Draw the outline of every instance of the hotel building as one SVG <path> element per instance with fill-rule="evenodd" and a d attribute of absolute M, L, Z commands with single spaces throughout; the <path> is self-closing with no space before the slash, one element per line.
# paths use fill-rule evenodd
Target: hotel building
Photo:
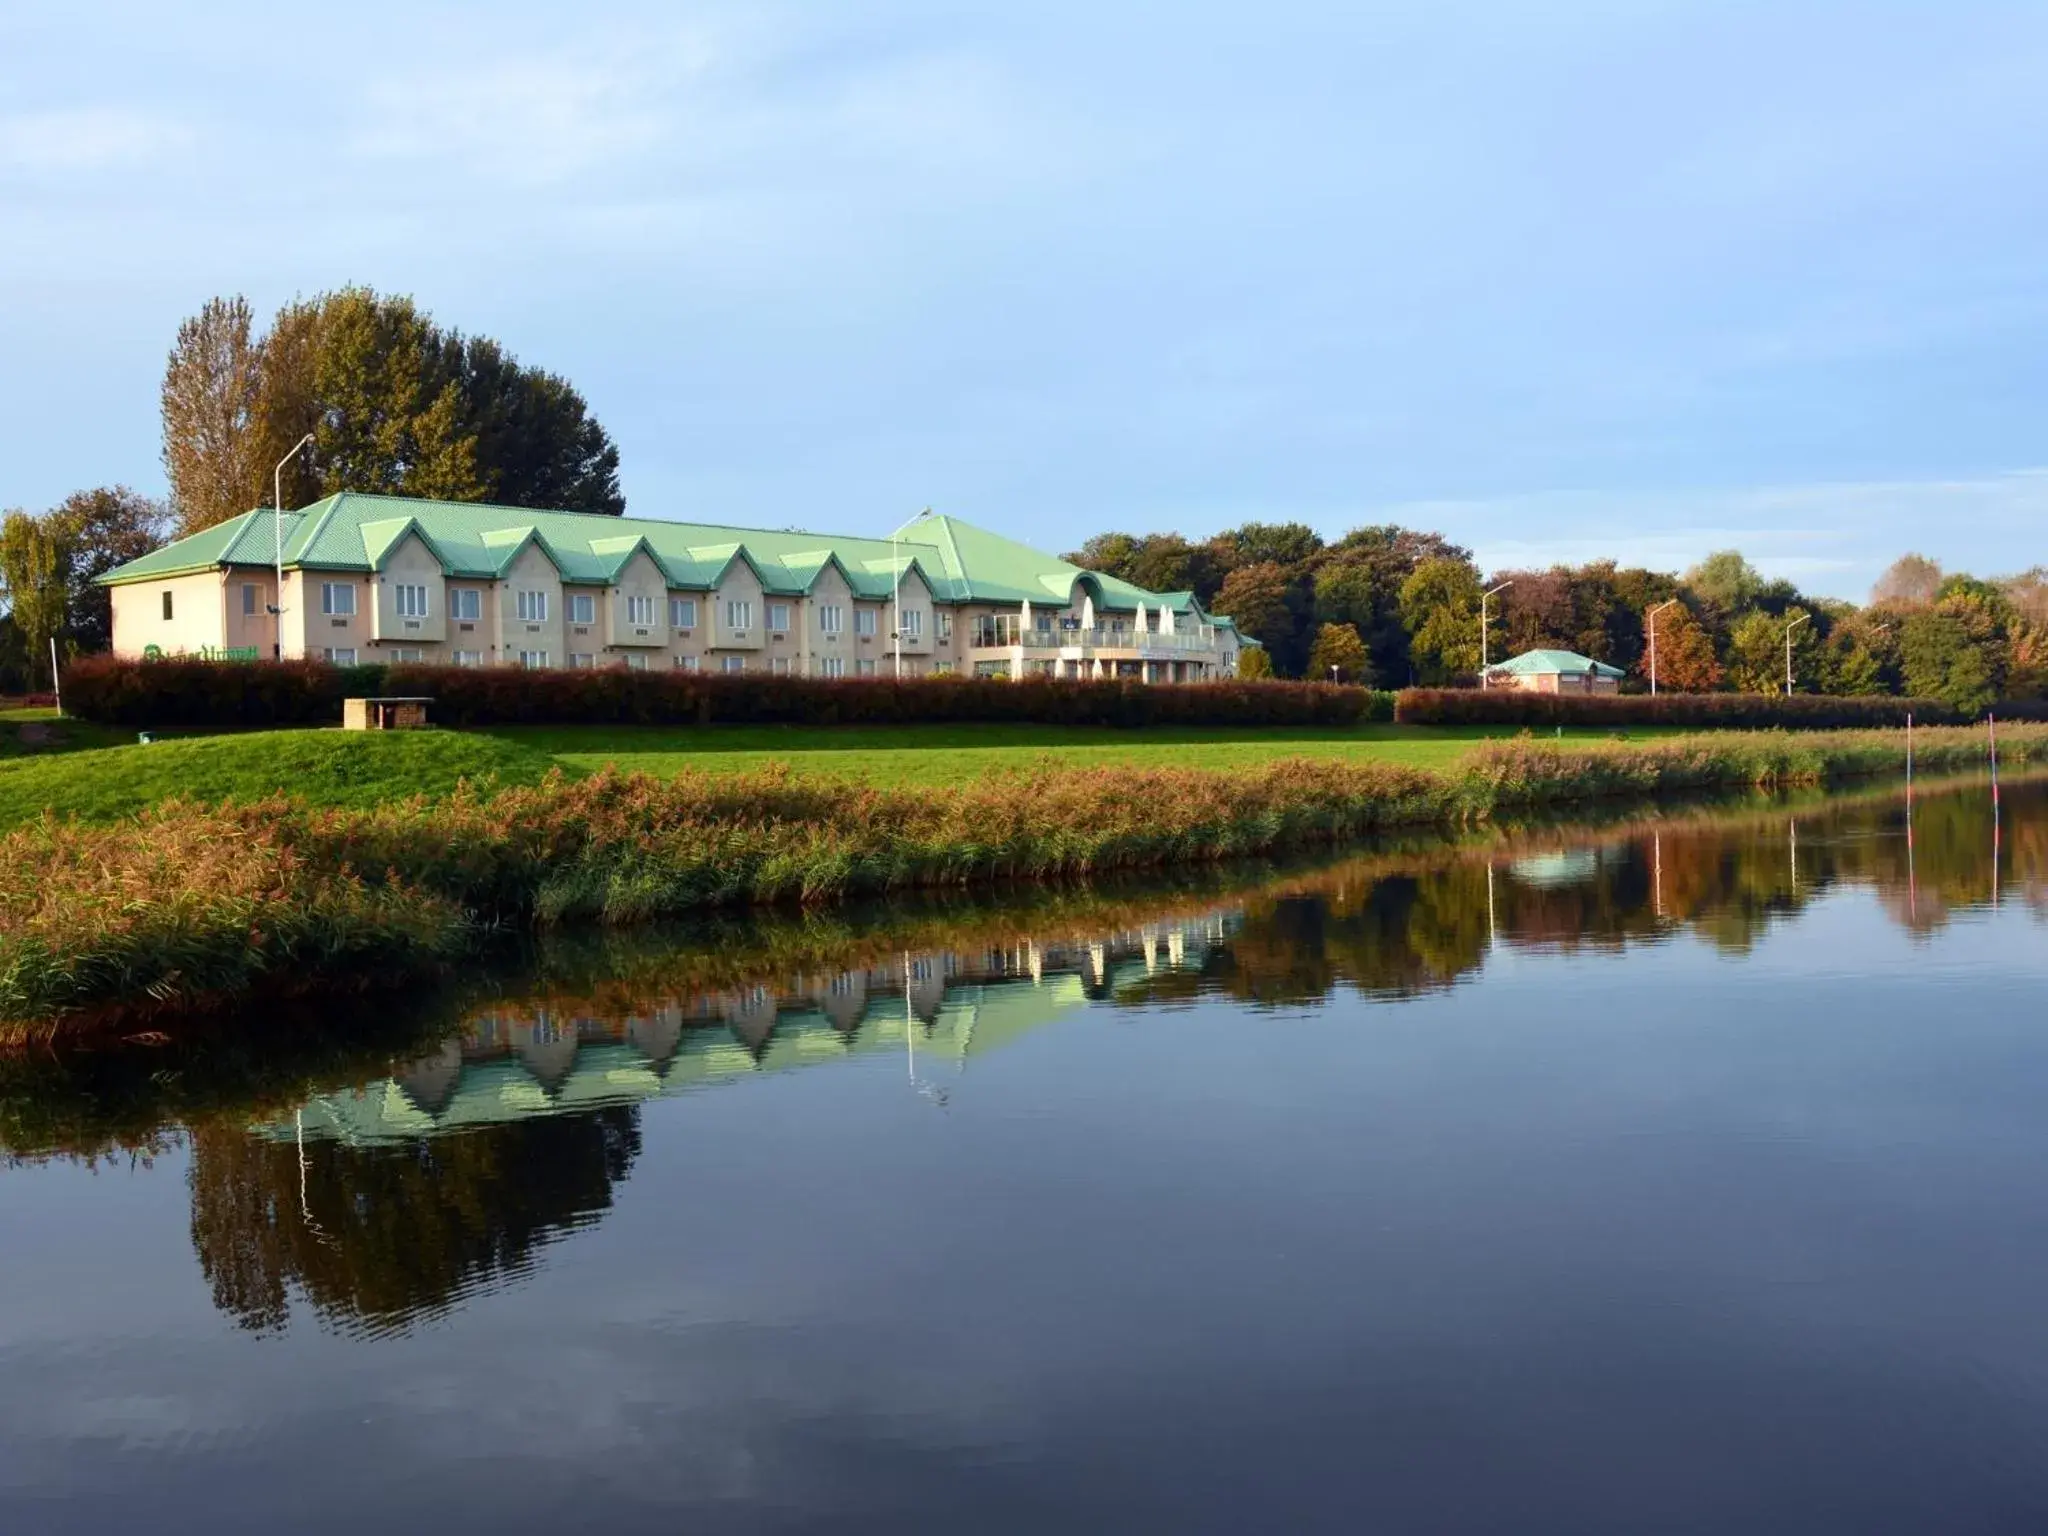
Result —
<path fill-rule="evenodd" d="M 1209 615 L 1190 592 L 1156 594 L 1078 567 L 952 517 L 927 514 L 878 539 L 339 493 L 294 512 L 252 511 L 163 547 L 100 578 L 111 590 L 117 655 L 316 658 L 339 664 L 406 661 L 471 666 L 665 668 L 831 678 L 955 673 L 1004 678 L 1046 676 L 1192 682 L 1234 677 L 1244 644 L 1229 619 Z"/>

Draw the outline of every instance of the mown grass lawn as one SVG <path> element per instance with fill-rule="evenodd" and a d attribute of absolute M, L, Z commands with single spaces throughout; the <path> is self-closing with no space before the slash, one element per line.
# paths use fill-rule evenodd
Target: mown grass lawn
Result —
<path fill-rule="evenodd" d="M 202 802 L 255 799 L 280 791 L 316 806 L 359 807 L 418 794 L 443 795 L 463 779 L 532 784 L 556 766 L 573 776 L 610 766 L 667 777 L 687 770 L 735 774 L 782 763 L 799 774 L 890 785 L 933 786 L 960 783 L 992 772 L 1025 771 L 1049 762 L 1072 766 L 1146 764 L 1219 770 L 1254 766 L 1289 757 L 1385 762 L 1448 772 L 1480 740 L 1517 734 L 1506 729 L 1375 726 L 1319 729 L 1118 729 L 993 725 L 870 727 L 520 727 L 392 733 L 345 733 L 336 729 L 297 729 L 164 737 L 149 745 L 136 744 L 134 735 L 38 715 L 32 743 L 11 751 L 0 733 L 0 828 L 32 819 L 47 810 L 97 821 L 125 816 L 173 795 Z M 9 715 L 0 731 L 26 723 Z"/>
<path fill-rule="evenodd" d="M 707 772 L 742 772 L 784 762 L 800 774 L 856 779 L 879 785 L 938 785 L 956 783 L 994 771 L 1027 770 L 1048 760 L 1067 765 L 1143 764 L 1212 769 L 1249 767 L 1291 757 L 1387 762 L 1430 770 L 1449 770 L 1480 740 L 1518 734 L 1503 728 L 1431 728 L 1379 725 L 1317 729 L 1178 728 L 1147 730 L 1016 725 L 877 727 L 495 727 L 489 734 L 541 751 L 576 769 L 593 771 L 607 764 L 667 777 L 688 768 Z"/>
<path fill-rule="evenodd" d="M 495 776 L 500 783 L 537 783 L 556 763 L 543 752 L 491 736 L 458 732 L 350 733 L 326 729 L 269 731 L 179 739 L 0 759 L 0 828 L 35 819 L 46 810 L 91 820 L 111 820 L 172 797 L 207 803 L 256 800 L 280 791 L 319 807 L 365 807 L 415 794 L 444 795 L 462 781 Z"/>

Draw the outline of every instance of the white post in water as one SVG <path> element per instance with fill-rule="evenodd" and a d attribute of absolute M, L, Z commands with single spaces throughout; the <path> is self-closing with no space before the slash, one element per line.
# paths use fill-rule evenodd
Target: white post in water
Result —
<path fill-rule="evenodd" d="M 1650 671 L 1650 692 L 1653 697 L 1658 693 L 1656 633 L 1656 616 L 1668 607 L 1676 605 L 1680 600 L 1674 598 L 1652 608 L 1647 615 Z"/>
<path fill-rule="evenodd" d="M 1515 583 L 1510 580 L 1482 593 L 1481 632 L 1481 658 L 1480 677 L 1482 689 L 1489 687 L 1488 670 L 1488 604 L 1491 597 Z"/>

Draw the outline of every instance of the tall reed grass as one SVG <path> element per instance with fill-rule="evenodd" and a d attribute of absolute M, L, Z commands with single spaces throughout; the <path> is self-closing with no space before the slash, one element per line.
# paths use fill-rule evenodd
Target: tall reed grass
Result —
<path fill-rule="evenodd" d="M 1461 824 L 1507 811 L 1601 799 L 1822 783 L 1904 768 L 1902 732 L 1725 735 L 1586 745 L 1528 738 L 1481 747 L 1450 776 L 1384 764 L 1292 760 L 1230 774 L 1166 768 L 1045 768 L 942 790 L 881 789 L 772 771 L 751 777 L 601 775 L 353 810 L 309 811 L 281 799 L 215 807 L 170 802 L 125 825 L 91 827 L 45 819 L 0 841 L 0 1018 L 16 1037 L 106 1012 L 145 1012 L 346 978 L 397 977 L 460 955 L 481 926 L 636 921 L 741 904 L 813 903 L 903 890 L 984 886 L 1265 855 L 1354 840 L 1389 828 Z M 1920 731 L 1915 752 L 1922 772 L 1959 771 L 1984 761 L 1979 730 Z M 2024 726 L 2001 737 L 2004 759 L 2015 767 L 2048 760 L 2048 727 Z"/>

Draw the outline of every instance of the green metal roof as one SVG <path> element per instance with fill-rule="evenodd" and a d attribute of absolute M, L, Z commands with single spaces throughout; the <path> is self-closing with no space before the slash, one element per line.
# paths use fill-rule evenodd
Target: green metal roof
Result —
<path fill-rule="evenodd" d="M 539 546 L 568 582 L 609 586 L 636 552 L 645 549 L 676 588 L 711 590 L 735 560 L 747 562 L 771 594 L 806 595 L 826 568 L 837 568 L 857 596 L 886 599 L 901 575 L 915 570 L 941 601 L 1068 605 L 1079 581 L 1104 611 L 1166 608 L 1230 628 L 1228 619 L 1211 619 L 1191 593 L 1154 594 L 1108 575 L 1088 571 L 950 516 L 924 515 L 899 529 L 896 540 L 641 519 L 340 492 L 279 519 L 267 510 L 254 510 L 166 546 L 98 578 L 110 586 L 229 566 L 274 564 L 273 525 L 281 521 L 286 567 L 342 571 L 373 571 L 408 534 L 416 532 L 452 578 L 499 579 L 527 547 Z"/>
<path fill-rule="evenodd" d="M 1622 670 L 1574 652 L 1558 649 L 1533 649 L 1494 666 L 1489 670 L 1516 675 L 1583 675 L 1589 671 L 1598 676 L 1619 679 L 1625 675 Z"/>

